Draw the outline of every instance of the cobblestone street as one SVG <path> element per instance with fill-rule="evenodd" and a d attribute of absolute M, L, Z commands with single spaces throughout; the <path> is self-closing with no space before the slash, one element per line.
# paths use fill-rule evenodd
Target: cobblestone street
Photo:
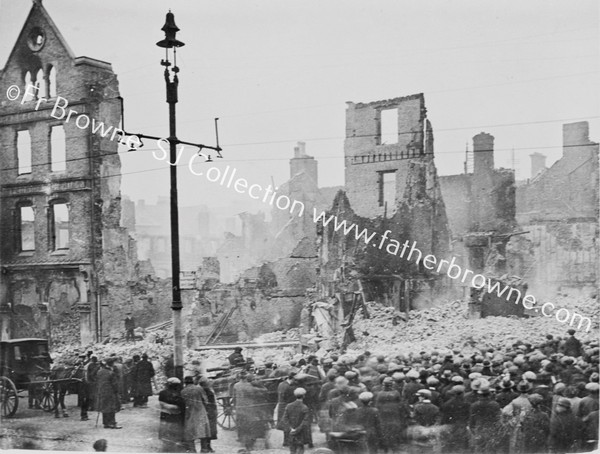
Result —
<path fill-rule="evenodd" d="M 133 452 L 160 452 L 161 444 L 157 437 L 159 420 L 158 401 L 157 395 L 150 398 L 148 408 L 134 408 L 128 403 L 116 417 L 118 424 L 124 428 L 117 430 L 103 429 L 101 415 L 96 426 L 97 413 L 90 413 L 89 421 L 81 422 L 79 416 L 79 410 L 76 406 L 76 396 L 67 396 L 66 401 L 69 417 L 54 418 L 54 416 L 41 410 L 27 409 L 27 398 L 21 398 L 19 409 L 15 417 L 1 420 L 0 428 L 0 449 L 33 449 L 71 451 L 91 451 L 94 441 L 104 437 L 108 442 L 108 451 Z M 237 441 L 237 431 L 226 431 L 221 429 L 218 434 L 218 440 L 213 441 L 212 446 L 217 453 L 236 453 L 242 446 Z M 282 448 L 282 432 L 273 429 L 269 433 L 269 449 L 265 449 L 265 440 L 257 440 L 255 453 L 289 453 L 287 448 Z M 324 435 L 314 428 L 313 436 L 317 447 L 324 445 Z"/>

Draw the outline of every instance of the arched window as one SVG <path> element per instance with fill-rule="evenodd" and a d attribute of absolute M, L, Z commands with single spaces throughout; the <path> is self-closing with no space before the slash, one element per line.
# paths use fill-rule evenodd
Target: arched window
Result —
<path fill-rule="evenodd" d="M 56 69 L 52 66 L 50 64 L 48 75 L 49 73 L 48 80 L 48 98 L 52 98 L 57 96 L 56 77 Z"/>
<path fill-rule="evenodd" d="M 46 81 L 44 77 L 44 73 L 42 69 L 39 69 L 36 75 L 36 80 L 35 84 L 38 89 L 36 92 L 36 98 L 40 99 L 38 98 L 46 97 L 47 93 L 47 86 Z"/>
<path fill-rule="evenodd" d="M 25 86 L 23 91 L 24 95 L 23 97 L 23 101 L 30 101 L 34 99 L 33 95 L 27 93 L 31 93 L 35 90 L 27 90 L 27 86 L 29 85 L 33 85 L 33 83 L 32 76 L 30 71 L 27 71 L 25 75 L 24 82 Z"/>

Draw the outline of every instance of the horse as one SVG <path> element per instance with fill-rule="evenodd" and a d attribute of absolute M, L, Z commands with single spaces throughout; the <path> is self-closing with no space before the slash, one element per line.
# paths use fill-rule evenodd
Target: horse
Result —
<path fill-rule="evenodd" d="M 84 376 L 84 369 L 83 364 L 75 366 L 67 366 L 61 364 L 53 366 L 50 372 L 49 380 L 52 381 L 52 386 L 54 398 L 55 406 L 54 405 L 55 418 L 60 418 L 59 406 L 62 411 L 63 417 L 68 417 L 64 400 L 67 393 L 74 394 L 79 393 L 80 384 Z"/>

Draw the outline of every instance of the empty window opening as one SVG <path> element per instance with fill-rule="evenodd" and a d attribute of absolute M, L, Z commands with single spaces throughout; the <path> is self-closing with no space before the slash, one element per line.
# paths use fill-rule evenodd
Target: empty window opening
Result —
<path fill-rule="evenodd" d="M 66 170 L 66 138 L 63 124 L 51 128 L 50 154 L 51 170 L 53 172 L 62 171 Z"/>
<path fill-rule="evenodd" d="M 398 143 L 398 136 L 399 132 L 398 127 L 398 109 L 389 109 L 387 110 L 381 110 L 381 144 L 393 144 Z"/>
<path fill-rule="evenodd" d="M 69 210 L 66 203 L 56 203 L 52 205 L 51 215 L 52 245 L 54 250 L 69 249 Z"/>
<path fill-rule="evenodd" d="M 52 98 L 57 96 L 56 78 L 56 71 L 54 67 L 50 65 L 49 70 L 48 83 L 47 94 L 49 98 Z"/>
<path fill-rule="evenodd" d="M 38 90 L 34 90 L 36 94 L 35 97 L 39 99 L 45 97 L 47 94 L 47 86 L 43 71 L 40 69 L 37 73 L 36 77 L 36 81 L 35 83 Z"/>
<path fill-rule="evenodd" d="M 25 174 L 30 174 L 32 170 L 31 136 L 30 136 L 29 130 L 23 130 L 18 132 L 17 137 L 17 161 L 18 175 Z"/>
<path fill-rule="evenodd" d="M 35 98 L 34 97 L 33 93 L 36 91 L 31 89 L 27 90 L 28 85 L 33 85 L 32 75 L 30 71 L 27 71 L 25 75 L 24 81 L 25 85 L 23 92 L 23 101 L 31 101 Z"/>
<path fill-rule="evenodd" d="M 31 251 L 35 250 L 34 223 L 34 211 L 32 206 L 21 206 L 18 211 L 19 217 L 20 248 L 21 251 Z"/>
<path fill-rule="evenodd" d="M 391 210 L 395 203 L 396 195 L 396 171 L 389 171 L 379 172 L 379 206 L 387 206 L 388 210 Z"/>

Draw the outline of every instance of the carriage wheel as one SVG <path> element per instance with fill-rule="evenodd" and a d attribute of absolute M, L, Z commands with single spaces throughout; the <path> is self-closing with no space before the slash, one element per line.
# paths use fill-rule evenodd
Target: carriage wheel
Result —
<path fill-rule="evenodd" d="M 217 415 L 217 422 L 219 426 L 226 430 L 233 430 L 236 428 L 235 409 L 232 403 L 231 397 L 220 397 L 217 401 L 217 406 L 218 410 Z"/>
<path fill-rule="evenodd" d="M 54 397 L 54 391 L 52 383 L 44 383 L 40 392 L 41 396 L 40 400 L 40 404 L 43 410 L 47 412 L 51 412 L 55 409 L 56 403 Z"/>
<path fill-rule="evenodd" d="M 0 401 L 1 413 L 2 417 L 12 417 L 16 412 L 18 408 L 18 403 L 19 403 L 17 391 L 15 384 L 9 379 L 5 377 L 0 377 Z"/>

